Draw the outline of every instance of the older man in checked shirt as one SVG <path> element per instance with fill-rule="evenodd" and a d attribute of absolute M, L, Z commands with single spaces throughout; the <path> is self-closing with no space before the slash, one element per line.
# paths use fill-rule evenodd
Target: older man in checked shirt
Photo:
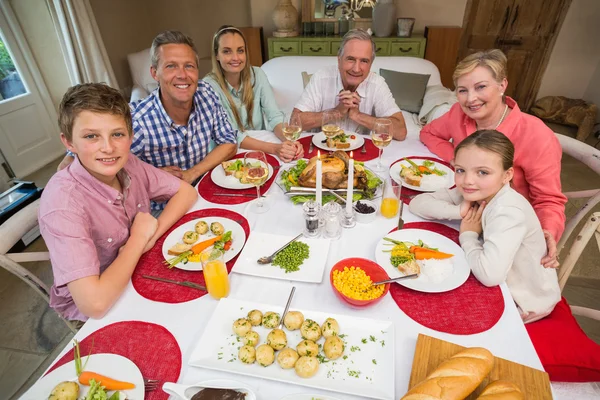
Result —
<path fill-rule="evenodd" d="M 230 159 L 237 151 L 236 131 L 231 127 L 226 113 L 220 103 L 217 95 L 209 85 L 198 79 L 198 57 L 194 44 L 190 38 L 178 31 L 165 31 L 157 36 L 152 43 L 150 73 L 160 86 L 146 98 L 131 104 L 134 137 L 131 150 L 139 159 L 193 184 L 205 173 L 224 161 Z M 163 208 L 164 204 L 152 203 L 152 209 L 158 211 Z M 58 169 L 66 166 L 72 159 L 66 158 Z"/>

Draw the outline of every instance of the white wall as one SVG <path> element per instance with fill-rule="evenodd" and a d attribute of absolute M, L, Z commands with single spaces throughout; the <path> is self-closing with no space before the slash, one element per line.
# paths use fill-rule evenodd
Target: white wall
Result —
<path fill-rule="evenodd" d="M 600 65 L 600 18 L 600 0 L 573 0 L 559 33 L 546 70 L 542 78 L 540 89 L 538 93 L 538 98 L 546 96 L 564 96 L 577 99 L 584 98 L 585 94 L 598 97 L 600 90 L 600 73 L 597 72 Z M 595 88 L 589 88 L 595 78 Z"/>
<path fill-rule="evenodd" d="M 415 18 L 414 32 L 423 32 L 426 26 L 462 26 L 465 9 L 467 0 L 395 0 L 397 11 L 397 17 Z"/>

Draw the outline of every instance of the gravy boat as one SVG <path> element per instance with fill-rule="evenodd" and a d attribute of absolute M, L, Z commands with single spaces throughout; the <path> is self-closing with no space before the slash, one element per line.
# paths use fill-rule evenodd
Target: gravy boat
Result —
<path fill-rule="evenodd" d="M 256 400 L 256 396 L 249 388 L 249 387 L 240 382 L 224 379 L 219 379 L 215 380 L 210 380 L 191 385 L 187 385 L 165 382 L 162 387 L 163 391 L 170 395 L 175 396 L 183 400 L 190 400 L 197 393 L 203 389 L 207 388 L 220 389 L 229 389 L 238 391 L 242 393 L 246 394 L 245 400 Z"/>

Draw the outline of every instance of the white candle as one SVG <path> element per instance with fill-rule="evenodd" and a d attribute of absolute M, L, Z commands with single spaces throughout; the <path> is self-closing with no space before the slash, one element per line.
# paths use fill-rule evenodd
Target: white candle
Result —
<path fill-rule="evenodd" d="M 322 205 L 322 162 L 320 158 L 320 151 L 318 151 L 316 166 L 316 201 L 321 207 Z"/>
<path fill-rule="evenodd" d="M 348 168 L 348 181 L 347 185 L 346 208 L 346 214 L 352 214 L 353 195 L 353 191 L 354 169 L 354 165 L 353 154 L 351 151 L 350 158 Z"/>

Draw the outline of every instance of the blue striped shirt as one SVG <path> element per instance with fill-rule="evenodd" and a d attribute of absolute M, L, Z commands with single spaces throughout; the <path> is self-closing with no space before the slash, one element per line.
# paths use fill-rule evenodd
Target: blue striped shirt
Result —
<path fill-rule="evenodd" d="M 193 98 L 193 107 L 186 125 L 176 125 L 164 108 L 160 99 L 159 89 L 154 90 L 149 96 L 137 102 L 131 104 L 134 137 L 130 151 L 140 159 L 156 167 L 176 166 L 184 170 L 190 169 L 201 161 L 209 153 L 211 140 L 217 145 L 229 143 L 237 145 L 237 133 L 230 124 L 226 112 L 220 103 L 217 95 L 207 83 L 199 81 L 197 89 Z"/>

